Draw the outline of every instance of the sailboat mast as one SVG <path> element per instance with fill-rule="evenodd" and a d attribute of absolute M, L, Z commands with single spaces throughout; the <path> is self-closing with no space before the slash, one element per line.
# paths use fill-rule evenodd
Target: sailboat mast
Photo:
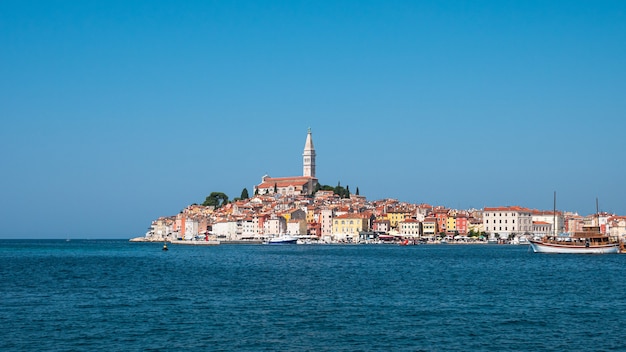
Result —
<path fill-rule="evenodd" d="M 598 230 L 600 230 L 600 226 L 599 217 L 600 217 L 598 203 L 598 199 L 596 196 L 596 225 L 598 228 Z"/>
<path fill-rule="evenodd" d="M 553 224 L 554 230 L 553 228 L 554 234 L 554 236 L 557 236 L 558 232 L 557 234 L 556 216 L 556 191 L 554 191 L 553 211 Z"/>

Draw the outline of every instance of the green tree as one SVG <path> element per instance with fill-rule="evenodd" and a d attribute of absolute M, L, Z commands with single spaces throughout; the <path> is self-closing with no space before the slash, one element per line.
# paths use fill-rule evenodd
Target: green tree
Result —
<path fill-rule="evenodd" d="M 244 188 L 241 193 L 241 196 L 240 197 L 242 200 L 250 198 L 249 197 L 249 196 L 247 188 Z"/>
<path fill-rule="evenodd" d="M 357 186 L 355 194 L 358 196 L 359 194 L 359 189 Z"/>
<path fill-rule="evenodd" d="M 212 206 L 216 209 L 219 208 L 224 205 L 228 204 L 228 196 L 225 194 L 221 192 L 213 192 L 208 196 L 207 196 L 203 204 L 201 205 L 206 206 Z"/>

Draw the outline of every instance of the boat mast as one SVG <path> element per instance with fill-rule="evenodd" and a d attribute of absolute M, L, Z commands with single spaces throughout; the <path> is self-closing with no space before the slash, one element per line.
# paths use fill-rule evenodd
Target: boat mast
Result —
<path fill-rule="evenodd" d="M 598 199 L 596 196 L 596 225 L 598 228 L 598 232 L 601 232 L 600 229 L 599 214 Z"/>
<path fill-rule="evenodd" d="M 555 238 L 558 234 L 557 232 L 556 217 L 556 191 L 554 191 L 553 211 L 553 225 L 554 229 L 553 229 Z"/>

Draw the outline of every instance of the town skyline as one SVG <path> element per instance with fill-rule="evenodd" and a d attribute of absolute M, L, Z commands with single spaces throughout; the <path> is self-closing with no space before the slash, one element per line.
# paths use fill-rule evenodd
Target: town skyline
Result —
<path fill-rule="evenodd" d="M 517 206 L 494 206 L 477 209 L 452 209 L 444 205 L 416 204 L 390 199 L 369 200 L 358 191 L 351 193 L 349 187 L 321 185 L 316 177 L 316 154 L 310 127 L 307 131 L 302 158 L 302 175 L 271 177 L 265 174 L 260 183 L 253 186 L 254 196 L 248 197 L 249 192 L 244 187 L 239 198 L 234 198 L 231 203 L 223 192 L 212 192 L 202 205 L 192 204 L 176 215 L 162 216 L 152 221 L 149 231 L 143 236 L 132 237 L 132 241 L 203 241 L 207 243 L 264 241 L 279 236 L 287 236 L 323 243 L 379 243 L 383 241 L 427 241 L 434 244 L 444 239 L 466 243 L 470 237 L 482 237 L 481 243 L 488 241 L 526 241 L 551 234 L 580 231 L 594 222 L 601 232 L 618 237 L 626 237 L 626 217 L 597 211 L 591 216 L 585 216 L 575 213 L 556 209 L 556 192 L 554 192 L 552 212 Z"/>
<path fill-rule="evenodd" d="M 187 204 L 200 203 L 214 190 L 235 197 L 267 175 L 301 175 L 302 136 L 310 126 L 315 136 L 316 176 L 322 184 L 348 186 L 371 199 L 393 198 L 404 202 L 442 205 L 457 209 L 518 205 L 534 209 L 551 209 L 554 190 L 558 193 L 557 207 L 583 214 L 594 213 L 596 197 L 602 211 L 626 215 L 626 193 L 622 180 L 626 170 L 624 150 L 626 71 L 626 3 L 618 1 L 552 3 L 487 1 L 475 3 L 365 1 L 361 2 L 207 2 L 99 3 L 79 2 L 62 4 L 34 0 L 29 2 L 9 1 L 0 3 L 2 77 L 0 115 L 5 123 L 0 131 L 0 212 L 7 221 L 0 229 L 0 238 L 126 238 L 141 234 L 156 216 L 179 213 Z"/>

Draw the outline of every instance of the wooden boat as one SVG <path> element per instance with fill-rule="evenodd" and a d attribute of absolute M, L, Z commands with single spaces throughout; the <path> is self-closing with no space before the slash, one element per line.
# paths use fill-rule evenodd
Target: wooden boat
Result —
<path fill-rule="evenodd" d="M 554 234 L 545 236 L 540 240 L 530 240 L 531 247 L 535 253 L 543 253 L 592 254 L 597 254 L 620 253 L 621 245 L 619 239 L 601 233 L 599 222 L 599 214 L 597 208 L 597 199 L 596 201 L 596 224 L 583 226 L 583 231 L 575 232 L 569 236 L 557 236 L 555 227 Z M 552 224 L 556 224 L 556 204 L 554 211 L 555 220 Z M 556 192 L 555 194 L 555 205 L 556 203 Z"/>
<path fill-rule="evenodd" d="M 581 232 L 575 232 L 573 235 L 565 237 L 553 236 L 546 236 L 539 240 L 530 240 L 530 244 L 534 252 L 539 253 L 561 253 L 580 254 L 584 253 L 595 254 L 620 253 L 620 240 L 603 234 L 599 232 L 599 226 L 597 231 L 587 229 Z"/>

